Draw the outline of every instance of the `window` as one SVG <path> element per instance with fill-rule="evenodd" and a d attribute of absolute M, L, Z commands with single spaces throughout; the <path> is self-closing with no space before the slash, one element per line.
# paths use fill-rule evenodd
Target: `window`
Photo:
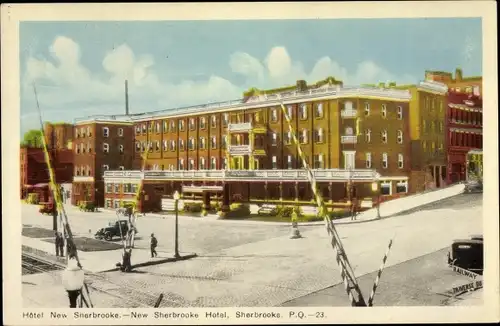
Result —
<path fill-rule="evenodd" d="M 173 164 L 169 164 L 168 169 L 168 170 L 173 171 L 174 169 L 174 165 Z"/>
<path fill-rule="evenodd" d="M 145 152 L 147 145 L 148 144 L 144 141 L 143 143 L 142 141 L 142 152 Z"/>
<path fill-rule="evenodd" d="M 87 129 L 83 128 L 81 130 L 81 136 L 84 137 L 86 136 L 86 130 Z"/>
<path fill-rule="evenodd" d="M 228 125 L 229 121 L 229 115 L 228 113 L 224 113 L 223 116 L 223 125 L 226 126 Z"/>
<path fill-rule="evenodd" d="M 205 139 L 204 137 L 200 137 L 199 142 L 199 148 L 201 149 L 205 149 Z"/>
<path fill-rule="evenodd" d="M 105 153 L 109 153 L 109 144 L 105 143 L 103 145 L 103 152 Z"/>
<path fill-rule="evenodd" d="M 383 143 L 387 143 L 387 130 L 383 130 L 381 134 L 381 138 Z"/>
<path fill-rule="evenodd" d="M 346 127 L 345 130 L 345 135 L 350 136 L 354 135 L 353 134 L 353 128 L 351 127 Z"/>
<path fill-rule="evenodd" d="M 122 154 L 124 153 L 124 146 L 123 145 L 119 145 L 119 153 Z"/>
<path fill-rule="evenodd" d="M 392 193 L 392 182 L 390 181 L 383 181 L 385 182 L 381 182 L 381 184 L 380 191 L 381 195 L 391 195 Z"/>
<path fill-rule="evenodd" d="M 433 121 L 431 121 L 430 126 L 430 131 L 433 132 L 435 131 L 435 122 Z"/>
<path fill-rule="evenodd" d="M 322 143 L 323 141 L 323 130 L 324 129 L 320 128 L 315 131 L 315 142 L 318 143 Z"/>
<path fill-rule="evenodd" d="M 87 165 L 86 171 L 86 175 L 89 176 L 91 176 L 91 169 L 89 165 Z"/>
<path fill-rule="evenodd" d="M 348 111 L 349 112 L 354 110 L 353 107 L 353 103 L 350 101 L 346 101 L 348 102 L 344 102 L 344 111 Z"/>
<path fill-rule="evenodd" d="M 153 143 L 154 142 L 150 141 L 148 143 L 148 150 L 150 153 L 153 149 Z"/>
<path fill-rule="evenodd" d="M 85 153 L 85 151 L 84 144 L 82 143 L 80 143 L 80 151 L 81 153 Z"/>
<path fill-rule="evenodd" d="M 217 159 L 214 157 L 211 158 L 210 169 L 212 170 L 216 170 L 217 168 Z"/>
<path fill-rule="evenodd" d="M 401 180 L 396 182 L 396 193 L 407 193 L 408 191 L 408 181 L 406 180 Z"/>
<path fill-rule="evenodd" d="M 204 170 L 206 169 L 205 162 L 205 158 L 201 157 L 203 158 L 200 158 L 199 164 L 199 168 L 200 170 Z"/>
<path fill-rule="evenodd" d="M 365 116 L 369 116 L 370 114 L 370 104 L 367 102 L 365 102 L 364 105 L 364 110 Z"/>
<path fill-rule="evenodd" d="M 158 151 L 156 152 L 160 151 L 160 141 L 155 141 L 155 151 Z"/>
<path fill-rule="evenodd" d="M 277 169 L 277 158 L 276 156 L 272 156 L 272 169 Z"/>
<path fill-rule="evenodd" d="M 112 193 L 113 188 L 113 184 L 109 183 L 106 184 L 106 188 L 105 192 L 108 193 Z"/>
<path fill-rule="evenodd" d="M 179 139 L 179 149 L 180 151 L 184 151 L 185 147 L 184 146 L 184 141 L 183 139 Z"/>
<path fill-rule="evenodd" d="M 121 171 L 125 170 L 124 166 L 119 166 L 119 170 L 123 170 Z"/>
<path fill-rule="evenodd" d="M 212 136 L 211 139 L 211 149 L 216 149 L 217 147 L 217 138 L 216 136 Z"/>
<path fill-rule="evenodd" d="M 434 141 L 431 143 L 431 152 L 434 153 L 436 148 L 436 145 Z"/>
<path fill-rule="evenodd" d="M 422 123 L 422 128 L 423 132 L 426 132 L 427 130 L 427 125 L 426 120 L 423 120 Z"/>
<path fill-rule="evenodd" d="M 91 128 L 89 127 L 87 127 L 87 133 L 88 137 L 91 137 L 92 135 Z"/>
<path fill-rule="evenodd" d="M 195 168 L 195 164 L 194 159 L 189 159 L 188 171 L 189 170 L 194 170 Z"/>
<path fill-rule="evenodd" d="M 175 121 L 171 120 L 170 123 L 169 131 L 172 133 L 174 133 L 176 130 L 175 125 L 176 127 Z"/>
<path fill-rule="evenodd" d="M 167 140 L 163 140 L 163 151 L 166 151 L 168 147 L 167 148 L 168 144 L 167 146 Z"/>
<path fill-rule="evenodd" d="M 289 131 L 285 134 L 286 136 L 284 138 L 284 144 L 286 145 L 290 145 L 292 141 L 292 136 L 291 131 Z"/>
<path fill-rule="evenodd" d="M 206 119 L 205 117 L 201 117 L 200 120 L 200 127 L 201 129 L 205 129 L 206 127 Z"/>
<path fill-rule="evenodd" d="M 478 96 L 480 95 L 480 87 L 478 86 L 474 86 L 473 89 L 473 95 Z"/>
<path fill-rule="evenodd" d="M 190 150 L 194 150 L 195 148 L 195 142 L 194 138 L 189 138 L 188 143 L 188 149 Z"/>
<path fill-rule="evenodd" d="M 148 132 L 151 133 L 152 133 L 153 129 L 153 122 L 149 122 L 148 125 Z"/>
<path fill-rule="evenodd" d="M 382 166 L 384 169 L 388 168 L 388 157 L 387 153 L 383 153 L 382 156 Z"/>
<path fill-rule="evenodd" d="M 291 155 L 288 155 L 287 158 L 287 168 L 289 169 L 293 169 L 293 159 Z"/>
<path fill-rule="evenodd" d="M 275 146 L 277 145 L 277 135 L 274 131 L 272 134 L 272 145 Z"/>
<path fill-rule="evenodd" d="M 103 137 L 109 137 L 109 128 L 107 127 L 103 127 Z"/>
<path fill-rule="evenodd" d="M 179 131 L 184 131 L 185 127 L 185 121 L 183 120 L 179 120 L 178 124 L 179 126 Z"/>
<path fill-rule="evenodd" d="M 75 167 L 75 175 L 78 176 L 80 175 L 80 169 L 77 167 Z"/>
<path fill-rule="evenodd" d="M 303 129 L 300 134 L 299 137 L 299 142 L 302 144 L 307 144 L 308 142 L 308 131 L 307 129 Z"/>
<path fill-rule="evenodd" d="M 387 117 L 387 108 L 386 104 L 382 104 L 381 111 L 382 117 L 385 118 Z"/>
<path fill-rule="evenodd" d="M 323 104 L 321 103 L 316 103 L 315 106 L 315 117 L 318 118 L 322 118 L 323 116 Z"/>
<path fill-rule="evenodd" d="M 290 105 L 288 105 L 287 108 L 287 114 L 289 119 L 292 120 L 293 118 L 293 107 Z"/>
<path fill-rule="evenodd" d="M 128 183 L 124 184 L 123 185 L 123 192 L 126 193 L 132 193 L 132 184 Z"/>
<path fill-rule="evenodd" d="M 402 169 L 404 166 L 404 159 L 403 154 L 398 154 L 398 168 Z"/>
<path fill-rule="evenodd" d="M 147 130 L 147 128 L 146 124 L 142 124 L 142 133 L 145 134 L 146 134 Z"/>
<path fill-rule="evenodd" d="M 371 153 L 366 153 L 365 156 L 366 168 L 371 168 L 372 166 L 372 158 Z"/>
<path fill-rule="evenodd" d="M 425 153 L 427 149 L 427 142 L 426 141 L 422 141 L 422 148 Z"/>
<path fill-rule="evenodd" d="M 300 115 L 301 120 L 306 120 L 307 118 L 307 105 L 305 104 L 301 104 L 300 107 L 300 111 L 301 117 Z"/>
<path fill-rule="evenodd" d="M 170 140 L 170 151 L 175 151 L 176 149 L 176 144 L 175 140 Z"/>
<path fill-rule="evenodd" d="M 397 118 L 400 120 L 402 120 L 403 116 L 403 110 L 402 106 L 398 106 L 397 109 Z"/>
<path fill-rule="evenodd" d="M 164 120 L 162 124 L 163 126 L 163 133 L 166 133 L 168 129 L 168 121 L 166 120 Z"/>
<path fill-rule="evenodd" d="M 273 122 L 277 122 L 278 120 L 278 110 L 275 108 L 274 107 L 271 111 L 271 121 Z"/>
<path fill-rule="evenodd" d="M 76 128 L 75 131 L 75 137 L 78 138 L 80 137 L 80 133 L 78 128 Z"/>
<path fill-rule="evenodd" d="M 397 142 L 400 144 L 404 143 L 403 142 L 403 132 L 402 130 L 398 130 L 397 133 Z"/>
<path fill-rule="evenodd" d="M 227 162 L 228 162 L 227 158 L 223 158 L 222 163 L 221 169 L 222 167 L 222 169 L 226 169 L 227 167 Z"/>
<path fill-rule="evenodd" d="M 440 121 L 439 124 L 439 132 L 443 132 L 443 122 Z"/>
<path fill-rule="evenodd" d="M 211 128 L 216 128 L 217 126 L 217 117 L 216 115 L 212 115 L 211 118 Z"/>
<path fill-rule="evenodd" d="M 161 129 L 160 131 L 160 126 L 161 126 L 159 122 L 156 122 L 155 125 L 155 131 L 157 134 L 160 133 Z"/>
<path fill-rule="evenodd" d="M 178 169 L 180 170 L 184 170 L 184 159 L 179 159 L 178 164 Z"/>
<path fill-rule="evenodd" d="M 194 118 L 190 118 L 189 121 L 189 130 L 195 130 L 196 127 L 195 120 Z"/>
<path fill-rule="evenodd" d="M 102 170 L 105 171 L 109 170 L 109 165 L 102 165 Z"/>
<path fill-rule="evenodd" d="M 91 144 L 89 141 L 87 144 L 87 152 L 90 153 L 92 152 Z"/>
<path fill-rule="evenodd" d="M 439 145 L 438 149 L 440 150 L 438 151 L 442 153 L 444 149 L 443 143 L 440 142 Z"/>
<path fill-rule="evenodd" d="M 114 193 L 120 193 L 120 184 L 116 184 L 115 182 L 114 187 Z M 115 200 L 115 209 L 116 207 L 116 203 L 119 201 Z"/>
<path fill-rule="evenodd" d="M 314 162 L 314 168 L 317 169 L 323 169 L 324 166 L 323 161 L 323 156 L 322 154 L 318 154 L 313 156 Z"/>
<path fill-rule="evenodd" d="M 365 139 L 366 143 L 370 143 L 371 141 L 371 130 L 369 129 L 368 128 L 365 132 Z"/>

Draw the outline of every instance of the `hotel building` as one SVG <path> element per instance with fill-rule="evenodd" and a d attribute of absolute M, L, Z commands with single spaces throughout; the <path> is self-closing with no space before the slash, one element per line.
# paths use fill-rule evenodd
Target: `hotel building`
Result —
<path fill-rule="evenodd" d="M 213 197 L 220 198 L 225 206 L 234 201 L 257 202 L 291 202 L 312 203 L 313 196 L 280 104 L 282 100 L 307 159 L 319 183 L 320 192 L 330 207 L 349 201 L 353 195 L 357 198 L 370 198 L 374 196 L 370 185 L 375 179 L 381 183 L 382 196 L 397 196 L 416 191 L 418 187 L 412 182 L 422 182 L 421 176 L 426 174 L 423 163 L 428 165 L 435 152 L 429 151 L 427 155 L 421 149 L 434 140 L 434 151 L 444 129 L 421 130 L 424 121 L 444 121 L 444 113 L 446 86 L 435 82 L 423 82 L 410 89 L 398 89 L 394 87 L 344 87 L 341 82 L 330 78 L 309 87 L 304 81 L 298 81 L 296 86 L 266 91 L 252 89 L 240 100 L 142 114 L 131 117 L 126 123 L 132 123 L 135 136 L 133 171 L 104 171 L 106 207 L 117 207 L 120 201 L 132 200 L 139 183 L 143 183 L 140 205 L 143 211 L 161 211 L 161 199 L 177 190 L 185 194 L 202 193 L 206 205 Z M 149 147 L 146 170 L 141 172 L 142 156 Z M 443 153 L 439 166 L 446 166 Z M 355 194 L 350 191 L 355 184 Z"/>

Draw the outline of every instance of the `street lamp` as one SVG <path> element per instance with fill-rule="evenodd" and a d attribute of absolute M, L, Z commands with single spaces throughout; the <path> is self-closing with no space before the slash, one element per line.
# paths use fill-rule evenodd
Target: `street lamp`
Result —
<path fill-rule="evenodd" d="M 180 197 L 180 195 L 178 191 L 175 191 L 173 196 L 175 203 L 175 252 L 174 257 L 176 258 L 180 258 L 180 256 L 178 246 L 178 204 Z"/>
<path fill-rule="evenodd" d="M 62 282 L 64 287 L 67 292 L 70 303 L 70 308 L 77 308 L 77 301 L 78 297 L 81 293 L 84 283 L 84 272 L 78 265 L 77 261 L 74 256 L 68 259 L 68 263 L 66 269 L 62 273 Z"/>
<path fill-rule="evenodd" d="M 381 218 L 380 213 L 380 188 L 379 179 L 377 178 L 372 184 L 372 190 L 377 196 L 377 219 L 379 219 Z"/>

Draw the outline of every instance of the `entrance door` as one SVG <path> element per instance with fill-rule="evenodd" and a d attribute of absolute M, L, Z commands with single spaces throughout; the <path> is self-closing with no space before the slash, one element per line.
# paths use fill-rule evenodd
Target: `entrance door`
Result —
<path fill-rule="evenodd" d="M 344 151 L 344 168 L 349 170 L 351 169 L 355 169 L 355 151 Z"/>
<path fill-rule="evenodd" d="M 255 170 L 259 170 L 260 166 L 259 160 L 258 158 L 254 158 L 254 168 Z"/>

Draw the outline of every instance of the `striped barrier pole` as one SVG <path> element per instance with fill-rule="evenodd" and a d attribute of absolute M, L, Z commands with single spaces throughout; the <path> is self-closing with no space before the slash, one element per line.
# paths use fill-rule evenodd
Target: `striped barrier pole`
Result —
<path fill-rule="evenodd" d="M 374 283 L 372 289 L 368 302 L 368 306 L 372 307 L 374 298 L 381 276 L 382 272 L 385 266 L 390 250 L 392 246 L 393 240 L 391 239 L 389 243 L 388 247 L 384 256 L 383 259 L 382 263 L 377 273 L 377 275 Z"/>
<path fill-rule="evenodd" d="M 335 251 L 337 264 L 339 265 L 341 277 L 343 281 L 346 292 L 351 302 L 351 306 L 366 306 L 363 296 L 354 276 L 353 272 L 337 233 L 333 224 L 327 214 L 323 199 L 318 190 L 317 183 L 311 170 L 295 133 L 289 116 L 283 102 L 281 102 L 281 108 L 287 122 L 289 131 L 296 146 L 308 179 L 319 209 L 324 218 L 328 232 L 332 237 L 332 246 Z M 352 292 L 353 288 L 356 292 L 359 298 L 355 298 Z"/>

